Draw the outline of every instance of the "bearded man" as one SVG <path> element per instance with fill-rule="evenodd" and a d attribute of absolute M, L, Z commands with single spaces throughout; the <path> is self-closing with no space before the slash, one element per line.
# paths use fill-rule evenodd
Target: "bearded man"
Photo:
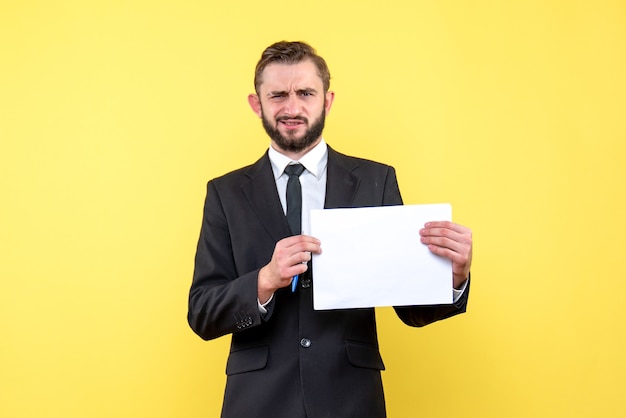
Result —
<path fill-rule="evenodd" d="M 188 321 L 192 329 L 205 340 L 231 334 L 231 347 L 226 369 L 227 379 L 221 417 L 328 418 L 358 417 L 379 418 L 386 416 L 381 374 L 385 367 L 379 351 L 374 308 L 319 311 L 313 309 L 312 294 L 315 278 L 309 263 L 313 255 L 322 253 L 321 241 L 308 234 L 309 212 L 313 209 L 401 205 L 402 201 L 394 169 L 387 165 L 341 154 L 328 146 L 323 138 L 324 121 L 333 104 L 334 94 L 330 89 L 330 74 L 325 60 L 308 44 L 300 42 L 277 42 L 263 52 L 255 71 L 255 91 L 247 100 L 271 139 L 269 150 L 255 163 L 212 180 L 208 184 L 201 231 L 196 254 L 194 275 L 189 297 Z M 395 307 L 398 317 L 409 326 L 422 326 L 464 312 L 467 304 L 472 250 L 471 230 L 451 222 L 433 220 L 421 229 L 419 239 L 434 253 L 451 260 L 453 273 L 453 303 L 449 305 Z"/>

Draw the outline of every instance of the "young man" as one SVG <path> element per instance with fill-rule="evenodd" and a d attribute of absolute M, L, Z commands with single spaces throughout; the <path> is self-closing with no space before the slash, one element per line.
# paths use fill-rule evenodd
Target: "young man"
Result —
<path fill-rule="evenodd" d="M 322 137 L 325 117 L 332 107 L 334 93 L 329 90 L 330 76 L 326 63 L 309 45 L 299 42 L 277 42 L 266 49 L 257 65 L 255 76 L 255 93 L 248 97 L 249 104 L 262 123 L 271 140 L 270 148 L 256 163 L 232 172 L 209 182 L 189 299 L 188 321 L 193 330 L 205 340 L 232 333 L 231 348 L 226 370 L 227 382 L 221 417 L 321 418 L 363 417 L 374 418 L 386 416 L 380 372 L 384 367 L 378 347 L 374 309 L 313 311 L 312 288 L 315 278 L 307 261 L 323 250 L 320 241 L 300 228 L 299 220 L 306 228 L 310 209 L 396 205 L 402 204 L 394 169 L 389 166 L 340 154 L 328 146 Z M 451 259 L 453 267 L 454 303 L 450 305 L 400 307 L 394 308 L 401 320 L 412 326 L 420 326 L 464 312 L 469 292 L 468 280 L 472 254 L 471 230 L 450 222 L 435 222 L 424 225 L 419 238 L 433 253 Z M 292 216 L 293 186 L 301 192 L 301 217 L 294 225 Z M 287 172 L 301 164 L 298 187 Z"/>

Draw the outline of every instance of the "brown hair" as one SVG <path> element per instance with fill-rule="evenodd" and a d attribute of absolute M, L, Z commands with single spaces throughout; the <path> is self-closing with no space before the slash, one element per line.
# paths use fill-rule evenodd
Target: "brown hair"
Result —
<path fill-rule="evenodd" d="M 262 82 L 262 74 L 267 65 L 274 63 L 285 64 L 296 64 L 309 59 L 316 65 L 320 79 L 321 77 L 325 94 L 328 90 L 330 85 L 330 73 L 327 65 L 324 59 L 316 53 L 315 49 L 309 45 L 303 42 L 295 42 L 281 41 L 271 45 L 264 50 L 256 66 L 254 79 L 255 89 L 258 95 L 260 86 Z"/>

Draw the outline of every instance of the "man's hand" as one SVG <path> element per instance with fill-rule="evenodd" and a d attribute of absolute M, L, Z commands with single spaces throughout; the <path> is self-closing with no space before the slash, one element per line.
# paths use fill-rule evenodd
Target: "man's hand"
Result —
<path fill-rule="evenodd" d="M 428 245 L 429 250 L 435 254 L 452 260 L 453 278 L 453 285 L 455 289 L 459 289 L 467 279 L 469 275 L 472 259 L 472 233 L 469 228 L 447 221 L 437 221 L 426 223 L 423 229 L 420 230 L 421 242 Z"/>
<path fill-rule="evenodd" d="M 280 288 L 290 285 L 294 276 L 304 273 L 308 268 L 307 263 L 311 258 L 311 254 L 320 254 L 321 250 L 320 241 L 314 237 L 303 235 L 298 235 L 285 238 L 277 243 L 274 250 L 271 261 L 259 271 L 258 280 L 258 294 L 259 302 L 263 304 L 269 299 L 274 292 Z"/>

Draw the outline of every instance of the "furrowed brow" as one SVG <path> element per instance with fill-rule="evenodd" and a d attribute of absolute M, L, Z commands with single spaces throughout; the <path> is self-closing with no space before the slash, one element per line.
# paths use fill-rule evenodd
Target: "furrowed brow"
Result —
<path fill-rule="evenodd" d="M 286 91 L 271 91 L 267 93 L 267 95 L 268 97 L 273 96 L 284 96 L 288 95 L 288 92 Z"/>

